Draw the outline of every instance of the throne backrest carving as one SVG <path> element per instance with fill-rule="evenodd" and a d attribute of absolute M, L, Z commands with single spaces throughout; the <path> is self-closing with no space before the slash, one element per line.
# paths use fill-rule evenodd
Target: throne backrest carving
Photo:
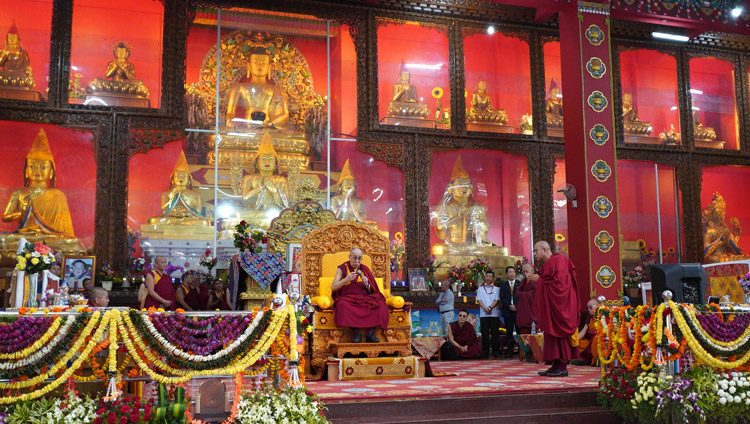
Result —
<path fill-rule="evenodd" d="M 269 228 L 269 232 L 275 235 L 269 238 L 269 251 L 273 253 L 281 253 L 286 254 L 288 244 L 299 244 L 310 232 L 319 227 L 337 220 L 334 214 L 331 210 L 326 209 L 320 204 L 314 201 L 304 200 L 296 203 L 293 207 L 282 210 L 278 217 L 272 220 Z"/>
<path fill-rule="evenodd" d="M 348 256 L 349 251 L 354 247 L 359 247 L 370 260 L 372 265 L 368 265 L 376 279 L 382 279 L 383 283 L 381 288 L 385 296 L 389 298 L 389 288 L 385 282 L 390 282 L 390 275 L 389 242 L 379 231 L 367 225 L 350 221 L 338 221 L 324 225 L 311 231 L 302 241 L 302 285 L 304 294 L 308 294 L 312 297 L 320 295 L 319 288 L 319 278 L 324 277 L 333 277 L 333 274 L 327 275 L 323 273 L 332 271 L 324 269 L 323 256 L 331 254 L 345 254 L 337 265 L 344 262 Z M 335 257 L 337 261 L 341 257 Z"/>

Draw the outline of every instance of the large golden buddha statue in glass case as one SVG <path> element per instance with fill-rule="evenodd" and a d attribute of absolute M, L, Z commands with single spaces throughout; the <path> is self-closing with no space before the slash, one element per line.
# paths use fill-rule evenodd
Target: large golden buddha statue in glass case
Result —
<path fill-rule="evenodd" d="M 471 106 L 466 114 L 467 128 L 468 131 L 478 131 L 504 133 L 513 133 L 513 127 L 506 125 L 508 121 L 507 113 L 505 109 L 494 109 L 490 95 L 487 92 L 487 81 L 478 81 L 472 93 Z"/>
<path fill-rule="evenodd" d="M 149 91 L 142 81 L 136 79 L 135 66 L 128 61 L 131 54 L 131 48 L 121 41 L 113 49 L 114 60 L 107 63 L 104 78 L 94 78 L 88 85 L 87 89 L 86 104 L 113 106 L 136 107 L 150 107 Z"/>
<path fill-rule="evenodd" d="M 708 263 L 726 262 L 748 258 L 739 247 L 739 239 L 742 233 L 742 229 L 738 218 L 734 217 L 729 220 L 731 226 L 725 222 L 726 214 L 726 203 L 722 195 L 718 192 L 714 194 L 711 203 L 702 211 L 702 216 L 704 239 L 704 259 Z"/>
<path fill-rule="evenodd" d="M 388 125 L 400 125 L 435 128 L 435 121 L 426 119 L 430 114 L 427 104 L 420 102 L 416 87 L 412 84 L 410 71 L 408 70 L 404 61 L 402 61 L 397 80 L 393 87 L 391 99 L 388 105 L 387 111 L 387 115 L 381 122 Z"/>
<path fill-rule="evenodd" d="M 350 166 L 349 159 L 347 159 L 343 167 L 338 183 L 338 187 L 336 193 L 331 199 L 330 206 L 337 219 L 349 221 L 363 222 L 367 222 L 367 217 L 366 210 L 363 200 L 357 197 L 356 188 L 356 182 Z"/>
<path fill-rule="evenodd" d="M 0 98 L 37 101 L 42 100 L 41 95 L 38 91 L 33 91 L 36 85 L 34 78 L 29 55 L 27 51 L 23 49 L 20 36 L 14 20 L 6 36 L 4 48 L 0 50 Z"/>
<path fill-rule="evenodd" d="M 13 191 L 2 215 L 3 222 L 18 222 L 18 229 L 13 233 L 0 234 L 0 249 L 4 253 L 8 251 L 16 252 L 18 240 L 22 237 L 29 242 L 34 243 L 43 241 L 52 248 L 70 254 L 84 252 L 83 247 L 75 235 L 66 195 L 55 187 L 56 170 L 55 163 L 46 134 L 43 129 L 40 129 L 27 156 L 24 171 L 24 186 Z"/>

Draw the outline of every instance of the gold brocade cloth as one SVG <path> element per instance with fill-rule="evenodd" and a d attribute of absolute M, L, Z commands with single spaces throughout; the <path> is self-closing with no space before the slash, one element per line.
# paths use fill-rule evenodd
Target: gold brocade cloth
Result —
<path fill-rule="evenodd" d="M 433 357 L 440 349 L 441 347 L 447 340 L 443 337 L 415 337 L 411 339 L 412 347 L 423 357 L 429 359 Z"/>
<path fill-rule="evenodd" d="M 330 359 L 339 361 L 339 380 L 344 381 L 353 380 L 413 378 L 417 377 L 418 358 L 414 356 L 407 357 L 359 358 Z"/>

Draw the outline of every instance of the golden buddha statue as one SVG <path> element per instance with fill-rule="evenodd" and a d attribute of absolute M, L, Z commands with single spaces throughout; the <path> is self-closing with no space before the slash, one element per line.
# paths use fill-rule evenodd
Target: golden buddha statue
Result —
<path fill-rule="evenodd" d="M 278 211 L 289 206 L 289 185 L 286 177 L 279 175 L 278 164 L 278 156 L 272 144 L 269 133 L 265 132 L 254 163 L 255 173 L 244 177 L 242 184 L 242 197 L 247 207 L 253 211 L 268 211 L 274 209 Z"/>
<path fill-rule="evenodd" d="M 387 110 L 387 116 L 423 119 L 429 117 L 429 110 L 426 104 L 420 102 L 417 94 L 416 87 L 411 84 L 410 79 L 410 73 L 407 69 L 402 58 L 402 61 L 397 83 L 393 87 L 393 94 Z"/>
<path fill-rule="evenodd" d="M 87 90 L 88 98 L 95 96 L 107 98 L 118 97 L 123 97 L 136 99 L 140 100 L 133 102 L 123 102 L 109 101 L 106 105 L 115 106 L 141 106 L 148 107 L 148 103 L 149 91 L 142 81 L 136 79 L 134 64 L 127 62 L 131 54 L 131 50 L 126 44 L 121 42 L 113 48 L 113 52 L 115 60 L 108 62 L 104 78 L 96 78 L 88 84 Z"/>
<path fill-rule="evenodd" d="M 714 142 L 717 137 L 716 131 L 711 127 L 704 126 L 700 120 L 697 110 L 694 107 L 692 111 L 693 119 L 694 134 L 696 141 Z"/>
<path fill-rule="evenodd" d="M 549 94 L 546 100 L 546 108 L 547 126 L 550 128 L 561 128 L 563 125 L 563 104 L 561 92 L 556 82 L 552 79 L 550 86 Z"/>
<path fill-rule="evenodd" d="M 192 187 L 193 182 L 184 151 L 181 151 L 170 178 L 170 189 L 162 193 L 161 198 L 162 215 L 148 219 L 148 224 L 155 224 L 199 226 L 211 226 L 210 222 L 200 211 L 202 207 L 200 195 Z"/>
<path fill-rule="evenodd" d="M 503 125 L 507 124 L 508 117 L 505 109 L 493 109 L 491 97 L 487 92 L 487 85 L 486 81 L 479 81 L 476 85 L 472 95 L 471 107 L 467 114 L 467 122 L 478 122 Z"/>
<path fill-rule="evenodd" d="M 330 206 L 337 219 L 348 221 L 367 222 L 366 209 L 363 201 L 356 194 L 356 182 L 351 170 L 349 159 L 347 159 L 344 164 L 338 184 L 336 195 L 331 198 Z"/>
<path fill-rule="evenodd" d="M 622 114 L 624 130 L 625 134 L 648 135 L 652 132 L 652 127 L 650 122 L 640 120 L 638 116 L 637 111 L 633 103 L 631 93 L 624 93 L 622 101 L 623 105 L 623 114 Z"/>
<path fill-rule="evenodd" d="M 229 89 L 226 95 L 227 101 L 224 129 L 230 131 L 251 130 L 248 134 L 239 135 L 231 132 L 222 136 L 219 163 L 227 164 L 238 161 L 246 165 L 256 162 L 257 153 L 261 142 L 261 137 L 251 133 L 255 130 L 262 130 L 269 134 L 272 147 L 280 153 L 276 155 L 276 166 L 284 169 L 294 166 L 304 169 L 308 168 L 310 147 L 303 133 L 293 130 L 290 125 L 290 110 L 284 88 L 269 82 L 272 58 L 265 47 L 258 45 L 250 52 L 247 62 L 246 75 L 250 82 L 240 82 Z M 213 147 L 208 154 L 209 163 L 216 161 Z M 215 144 L 215 137 L 210 137 L 209 148 Z"/>
<path fill-rule="evenodd" d="M 30 90 L 35 87 L 35 83 L 28 53 L 23 49 L 17 27 L 14 20 L 6 36 L 5 47 L 0 52 L 0 87 L 7 88 Z"/>
<path fill-rule="evenodd" d="M 83 247 L 75 236 L 66 196 L 63 192 L 55 188 L 56 168 L 47 137 L 43 129 L 40 129 L 27 156 L 24 171 L 24 187 L 14 191 L 11 195 L 2 217 L 4 222 L 19 221 L 18 229 L 13 233 L 0 235 L 0 251 L 16 250 L 18 239 L 22 236 L 32 243 L 44 241 L 52 248 L 67 253 L 83 252 Z"/>
<path fill-rule="evenodd" d="M 715 192 L 712 201 L 702 213 L 702 217 L 704 237 L 704 257 L 706 262 L 710 263 L 725 262 L 743 259 L 747 259 L 749 257 L 742 254 L 742 250 L 738 247 L 739 243 L 739 239 L 742 232 L 741 226 L 738 218 L 734 217 L 730 219 L 731 228 L 725 223 L 726 213 L 726 203 L 720 193 Z"/>

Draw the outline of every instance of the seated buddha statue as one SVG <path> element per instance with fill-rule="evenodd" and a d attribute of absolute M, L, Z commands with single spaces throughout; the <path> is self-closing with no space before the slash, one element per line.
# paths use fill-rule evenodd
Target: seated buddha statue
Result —
<path fill-rule="evenodd" d="M 546 100 L 546 108 L 547 126 L 553 128 L 559 128 L 563 126 L 563 105 L 561 92 L 553 78 L 551 82 L 549 94 Z"/>
<path fill-rule="evenodd" d="M 487 234 L 489 230 L 489 223 L 486 216 L 487 207 L 473 199 L 473 182 L 463 166 L 460 155 L 454 164 L 449 185 L 446 189 L 439 204 L 436 209 L 437 220 L 435 227 L 438 238 L 445 242 L 445 252 L 449 254 L 493 254 L 494 244 L 487 239 Z"/>
<path fill-rule="evenodd" d="M 700 120 L 697 109 L 693 108 L 692 112 L 693 120 L 694 135 L 696 140 L 705 141 L 714 141 L 717 137 L 715 129 L 711 127 L 704 126 Z"/>
<path fill-rule="evenodd" d="M 479 122 L 503 125 L 507 124 L 508 118 L 505 109 L 493 109 L 491 97 L 487 92 L 487 85 L 486 81 L 479 81 L 476 85 L 472 95 L 471 107 L 467 114 L 467 122 Z"/>
<path fill-rule="evenodd" d="M 163 192 L 161 196 L 161 203 L 162 215 L 150 218 L 147 224 L 161 225 L 211 226 L 211 222 L 200 212 L 202 207 L 200 195 L 192 187 L 193 181 L 184 152 L 182 150 L 170 178 L 170 186 L 169 190 Z"/>
<path fill-rule="evenodd" d="M 650 122 L 642 121 L 639 119 L 636 108 L 633 104 L 631 93 L 624 93 L 622 101 L 623 105 L 623 116 L 622 114 L 624 130 L 625 134 L 649 135 L 652 131 L 652 127 Z"/>
<path fill-rule="evenodd" d="M 335 195 L 331 199 L 330 207 L 334 213 L 336 218 L 347 221 L 366 222 L 367 220 L 366 211 L 364 203 L 356 194 L 356 182 L 351 170 L 348 158 L 343 167 L 338 184 L 338 188 Z"/>
<path fill-rule="evenodd" d="M 28 53 L 22 47 L 20 37 L 14 20 L 6 36 L 5 47 L 0 52 L 0 87 L 7 88 L 25 89 L 29 90 L 35 88 L 35 83 Z"/>
<path fill-rule="evenodd" d="M 149 98 L 149 91 L 142 81 L 136 79 L 134 64 L 127 62 L 131 54 L 130 48 L 123 43 L 119 43 L 113 50 L 115 60 L 108 62 L 105 74 L 105 78 L 96 78 L 87 86 L 87 93 L 91 95 L 109 95 L 135 97 L 145 99 Z"/>
<path fill-rule="evenodd" d="M 18 222 L 18 229 L 13 233 L 0 234 L 0 243 L 2 250 L 11 249 L 15 252 L 19 238 L 23 237 L 32 243 L 44 241 L 53 249 L 65 252 L 82 252 L 83 248 L 75 235 L 66 196 L 63 192 L 55 188 L 56 168 L 47 137 L 43 129 L 40 129 L 27 156 L 24 171 L 24 187 L 12 192 L 2 217 L 3 222 Z"/>
<path fill-rule="evenodd" d="M 397 83 L 393 85 L 393 94 L 387 110 L 387 115 L 397 117 L 407 117 L 423 119 L 429 115 L 429 110 L 426 104 L 419 102 L 416 87 L 410 83 L 410 73 L 402 61 Z"/>
<path fill-rule="evenodd" d="M 278 156 L 271 142 L 269 133 L 265 132 L 254 163 L 254 173 L 243 178 L 241 192 L 246 207 L 251 211 L 264 211 L 275 210 L 279 211 L 289 206 L 289 185 L 286 177 L 279 175 L 278 164 Z"/>
<path fill-rule="evenodd" d="M 735 217 L 730 219 L 731 227 L 725 223 L 726 213 L 726 202 L 719 192 L 715 193 L 711 202 L 702 213 L 702 217 L 704 238 L 704 253 L 705 261 L 709 263 L 725 262 L 748 258 L 742 254 L 742 250 L 738 247 L 739 243 L 739 239 L 742 232 L 740 225 L 739 219 Z"/>

